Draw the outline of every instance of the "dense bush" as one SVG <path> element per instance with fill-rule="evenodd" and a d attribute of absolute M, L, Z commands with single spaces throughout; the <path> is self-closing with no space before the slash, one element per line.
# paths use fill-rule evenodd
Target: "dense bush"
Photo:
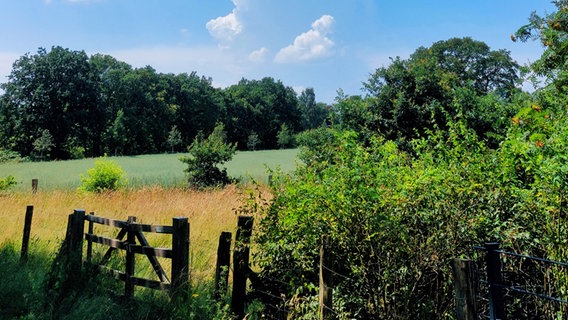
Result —
<path fill-rule="evenodd" d="M 121 167 L 115 162 L 105 157 L 95 161 L 95 167 L 87 170 L 87 175 L 81 175 L 81 184 L 79 188 L 80 191 L 95 192 L 101 192 L 118 190 L 126 185 L 125 173 Z"/>
<path fill-rule="evenodd" d="M 324 137 L 332 143 L 327 148 L 318 143 L 312 143 L 317 147 L 301 154 L 308 160 L 290 177 L 282 177 L 274 187 L 274 198 L 263 212 L 256 241 L 261 248 L 255 258 L 261 268 L 262 291 L 270 291 L 273 296 L 285 296 L 287 301 L 311 301 L 318 282 L 318 254 L 322 235 L 330 235 L 334 259 L 333 270 L 340 275 L 335 277 L 334 300 L 341 306 L 336 311 L 346 318 L 369 319 L 429 319 L 452 318 L 454 310 L 451 262 L 454 257 L 472 257 L 472 246 L 495 240 L 511 250 L 566 260 L 565 249 L 562 245 L 567 237 L 565 208 L 566 160 L 568 137 L 565 133 L 565 116 L 553 120 L 540 104 L 532 104 L 523 119 L 532 129 L 514 127 L 499 150 L 488 149 L 474 131 L 462 123 L 450 123 L 448 130 L 429 132 L 428 137 L 413 141 L 413 156 L 400 150 L 395 143 L 375 136 L 368 146 L 362 145 L 354 132 L 336 132 L 334 138 L 320 132 L 315 141 Z"/>
<path fill-rule="evenodd" d="M 222 186 L 231 182 L 231 178 L 229 177 L 225 168 L 219 168 L 219 166 L 226 162 L 231 160 L 236 151 L 236 145 L 227 143 L 223 125 L 217 125 L 213 131 L 206 139 L 200 134 L 188 148 L 190 155 L 179 159 L 188 166 L 185 170 L 188 176 L 188 181 L 191 188 L 202 188 Z"/>

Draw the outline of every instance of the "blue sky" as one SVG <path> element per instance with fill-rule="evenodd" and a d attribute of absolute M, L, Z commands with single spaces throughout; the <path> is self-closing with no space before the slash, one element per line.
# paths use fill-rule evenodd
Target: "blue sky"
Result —
<path fill-rule="evenodd" d="M 200 75 L 212 78 L 214 86 L 225 87 L 238 82 L 241 78 L 254 79 L 270 76 L 299 91 L 307 87 L 313 87 L 318 101 L 332 103 L 339 88 L 349 95 L 361 94 L 362 84 L 375 69 L 389 64 L 389 56 L 406 58 L 420 46 L 429 46 L 436 41 L 468 36 L 487 43 L 492 49 L 508 49 L 515 60 L 522 64 L 536 60 L 544 49 L 537 43 L 513 43 L 509 37 L 516 29 L 526 23 L 531 12 L 543 13 L 555 11 L 549 0 L 277 0 L 17 0 L 0 0 L 0 82 L 5 82 L 15 60 L 26 53 L 36 53 L 39 47 L 63 46 L 72 50 L 83 50 L 89 54 L 102 53 L 111 55 L 136 67 L 153 66 L 158 72 L 169 73 L 196 72 Z"/>

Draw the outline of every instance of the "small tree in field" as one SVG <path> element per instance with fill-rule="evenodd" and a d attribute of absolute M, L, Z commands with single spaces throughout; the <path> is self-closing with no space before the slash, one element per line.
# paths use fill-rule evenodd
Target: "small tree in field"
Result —
<path fill-rule="evenodd" d="M 231 180 L 227 173 L 226 168 L 219 168 L 219 165 L 231 160 L 236 151 L 236 144 L 226 143 L 226 135 L 223 124 L 219 124 L 214 129 L 212 133 L 205 139 L 202 134 L 199 134 L 188 148 L 190 156 L 180 158 L 181 161 L 187 164 L 185 171 L 188 175 L 188 180 L 190 187 L 201 189 L 202 188 L 223 186 L 230 183 Z"/>
<path fill-rule="evenodd" d="M 171 147 L 171 151 L 172 153 L 175 151 L 176 147 L 180 145 L 182 143 L 182 139 L 181 132 L 176 128 L 178 127 L 174 125 L 169 132 L 167 140 L 168 145 Z"/>
<path fill-rule="evenodd" d="M 43 160 L 45 156 L 49 156 L 49 152 L 54 145 L 53 141 L 53 137 L 49 131 L 50 130 L 44 129 L 42 132 L 40 137 L 36 139 L 33 143 L 34 149 L 37 153 L 39 159 Z"/>
<path fill-rule="evenodd" d="M 94 192 L 98 193 L 117 190 L 126 185 L 125 173 L 121 167 L 115 162 L 106 158 L 106 155 L 105 157 L 95 161 L 95 167 L 87 170 L 87 175 L 81 175 L 81 184 L 78 190 L 81 191 Z"/>
<path fill-rule="evenodd" d="M 293 134 L 290 129 L 289 130 L 285 123 L 281 125 L 281 129 L 277 134 L 277 140 L 278 144 L 281 149 L 292 147 L 294 145 L 295 139 Z"/>
<path fill-rule="evenodd" d="M 247 146 L 249 150 L 255 151 L 258 144 L 259 146 L 260 142 L 260 139 L 257 133 L 253 131 L 248 137 L 247 142 Z"/>

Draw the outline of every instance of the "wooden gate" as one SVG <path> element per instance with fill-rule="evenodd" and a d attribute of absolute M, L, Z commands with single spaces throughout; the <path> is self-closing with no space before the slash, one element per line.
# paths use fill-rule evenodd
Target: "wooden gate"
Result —
<path fill-rule="evenodd" d="M 79 263 L 81 263 L 83 233 L 87 244 L 87 254 L 86 261 L 88 265 L 111 274 L 116 278 L 125 282 L 125 293 L 128 297 L 133 295 L 135 286 L 141 286 L 153 289 L 169 290 L 173 294 L 189 283 L 189 234 L 190 226 L 187 218 L 173 218 L 172 226 L 161 226 L 136 223 L 136 217 L 130 216 L 127 221 L 111 219 L 96 216 L 92 213 L 86 216 L 84 210 L 75 210 L 73 214 L 69 216 L 68 234 L 70 238 L 71 248 L 76 248 Z M 135 276 L 135 254 L 145 255 L 148 259 L 159 280 L 140 278 Z M 172 235 L 172 248 L 157 248 L 151 247 L 143 233 L 150 233 L 168 234 Z M 112 269 L 106 266 L 115 250 L 124 250 L 126 258 L 124 271 Z M 94 234 L 94 224 L 98 224 L 113 227 L 119 229 L 116 239 Z M 100 262 L 93 262 L 93 243 L 109 247 Z M 156 257 L 171 259 L 171 279 L 166 273 Z M 84 221 L 88 221 L 88 232 L 84 233 Z"/>

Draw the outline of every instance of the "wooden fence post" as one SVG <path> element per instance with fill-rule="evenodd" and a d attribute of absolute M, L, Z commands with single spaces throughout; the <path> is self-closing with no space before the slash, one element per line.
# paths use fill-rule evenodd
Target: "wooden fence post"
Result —
<path fill-rule="evenodd" d="M 473 320 L 477 319 L 476 291 L 477 285 L 477 275 L 474 261 L 455 258 L 453 261 L 454 287 L 455 291 L 455 299 L 457 320 Z"/>
<path fill-rule="evenodd" d="M 490 320 L 502 320 L 506 319 L 505 315 L 504 300 L 504 296 L 502 286 L 501 263 L 498 243 L 490 242 L 492 243 L 485 243 L 487 275 L 489 290 L 489 304 Z"/>
<path fill-rule="evenodd" d="M 130 225 L 136 222 L 136 216 L 129 216 L 127 222 L 128 222 L 127 231 L 127 245 L 126 256 L 125 271 L 126 275 L 125 284 L 125 295 L 128 297 L 132 297 L 134 293 L 134 284 L 132 278 L 135 272 L 135 253 L 130 250 L 130 245 L 135 245 L 136 241 L 136 236 L 134 230 Z"/>
<path fill-rule="evenodd" d="M 172 252 L 173 250 L 172 265 L 172 294 L 177 294 L 187 286 L 189 282 L 189 259 L 190 237 L 190 226 L 188 218 L 182 217 L 173 218 Z"/>
<path fill-rule="evenodd" d="M 229 232 L 222 232 L 220 236 L 218 245 L 216 266 L 215 275 L 215 285 L 214 298 L 219 301 L 223 293 L 225 294 L 228 286 L 228 282 L 230 262 L 230 251 L 232 234 Z"/>
<path fill-rule="evenodd" d="M 253 226 L 254 218 L 250 216 L 238 216 L 238 226 L 236 236 L 236 242 L 233 257 L 234 270 L 233 273 L 233 286 L 231 306 L 233 312 L 238 319 L 243 319 L 244 317 L 246 298 L 246 283 L 249 270 L 249 260 L 250 250 L 249 245 Z"/>
<path fill-rule="evenodd" d="M 33 216 L 33 205 L 29 205 L 26 207 L 25 220 L 23 234 L 21 250 L 21 254 L 20 261 L 24 263 L 27 261 L 28 252 L 29 246 L 29 241 L 31 229 L 32 220 Z"/>
<path fill-rule="evenodd" d="M 38 190 L 38 179 L 32 179 L 32 194 L 36 194 Z"/>
<path fill-rule="evenodd" d="M 329 236 L 325 234 L 322 238 L 322 244 L 320 248 L 319 284 L 319 312 L 321 320 L 333 319 L 332 295 L 333 291 L 333 273 L 331 272 L 332 262 L 331 254 L 329 251 Z"/>
<path fill-rule="evenodd" d="M 84 223 L 85 211 L 80 209 L 75 209 L 70 219 L 69 236 L 68 242 L 69 266 L 71 275 L 69 276 L 72 278 L 78 277 L 80 275 L 82 262 L 82 243 L 84 236 Z"/>

